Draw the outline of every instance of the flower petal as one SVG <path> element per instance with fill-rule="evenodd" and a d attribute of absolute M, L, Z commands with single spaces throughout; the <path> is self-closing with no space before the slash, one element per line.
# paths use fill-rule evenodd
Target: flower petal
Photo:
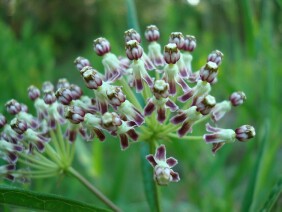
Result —
<path fill-rule="evenodd" d="M 164 145 L 162 145 L 158 147 L 156 151 L 155 157 L 156 159 L 161 161 L 165 161 L 166 157 L 166 149 Z"/>
<path fill-rule="evenodd" d="M 146 158 L 150 164 L 154 167 L 158 164 L 157 163 L 155 160 L 154 156 L 151 154 L 149 155 L 147 155 Z"/>
<path fill-rule="evenodd" d="M 175 166 L 178 162 L 175 158 L 171 157 L 169 157 L 166 161 L 166 162 L 169 166 L 171 168 Z"/>

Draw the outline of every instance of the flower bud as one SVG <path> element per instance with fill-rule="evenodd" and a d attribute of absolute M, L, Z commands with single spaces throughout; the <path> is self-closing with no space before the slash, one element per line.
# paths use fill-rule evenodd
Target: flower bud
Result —
<path fill-rule="evenodd" d="M 169 87 L 168 83 L 167 83 L 163 80 L 156 80 L 153 87 L 153 92 L 155 96 L 157 99 L 162 98 L 167 98 L 169 94 L 168 91 L 168 85 Z"/>
<path fill-rule="evenodd" d="M 177 48 L 176 44 L 172 43 L 168 44 L 164 47 L 164 58 L 167 64 L 175 64 L 180 58 L 180 54 L 178 49 Z"/>
<path fill-rule="evenodd" d="M 210 61 L 215 63 L 219 66 L 221 63 L 224 55 L 223 54 L 223 53 L 218 50 L 216 50 L 214 51 L 208 55 L 208 57 L 207 62 L 208 62 Z"/>
<path fill-rule="evenodd" d="M 57 90 L 61 88 L 67 88 L 71 85 L 70 84 L 66 78 L 62 78 L 60 79 L 59 79 L 56 86 Z"/>
<path fill-rule="evenodd" d="M 194 36 L 190 35 L 186 35 L 184 39 L 184 44 L 182 48 L 184 51 L 188 51 L 190 52 L 194 51 L 194 50 L 196 47 L 196 38 Z"/>
<path fill-rule="evenodd" d="M 97 55 L 101 56 L 105 55 L 105 54 L 110 52 L 111 49 L 109 41 L 106 39 L 101 37 L 96 39 L 93 42 L 94 51 L 98 54 Z"/>
<path fill-rule="evenodd" d="M 146 40 L 150 42 L 157 41 L 159 39 L 160 35 L 159 29 L 154 25 L 149 25 L 151 26 L 147 26 L 145 33 L 145 38 L 148 39 Z"/>
<path fill-rule="evenodd" d="M 201 113 L 202 115 L 206 115 L 209 114 L 212 109 L 216 104 L 216 101 L 214 97 L 210 95 L 207 95 L 203 100 L 196 105 L 197 109 L 197 111 Z"/>
<path fill-rule="evenodd" d="M 178 49 L 182 49 L 182 48 L 184 44 L 184 37 L 182 33 L 180 32 L 172 32 L 169 39 L 169 43 L 173 43 L 176 44 L 176 45 Z"/>
<path fill-rule="evenodd" d="M 96 89 L 100 86 L 101 86 L 103 82 L 97 71 L 91 67 L 87 66 L 80 71 L 80 74 L 81 72 L 83 78 L 85 82 L 87 87 L 91 89 Z"/>
<path fill-rule="evenodd" d="M 0 129 L 4 127 L 6 125 L 7 121 L 4 115 L 0 114 Z"/>
<path fill-rule="evenodd" d="M 51 82 L 47 81 L 45 82 L 44 82 L 42 86 L 42 90 L 43 92 L 48 91 L 54 91 L 54 86 Z"/>
<path fill-rule="evenodd" d="M 69 105 L 71 103 L 72 99 L 71 91 L 67 88 L 61 88 L 57 90 L 55 94 L 56 97 L 59 102 L 64 105 Z"/>
<path fill-rule="evenodd" d="M 84 58 L 79 56 L 80 57 L 77 57 L 74 61 L 74 63 L 79 71 L 86 66 L 90 66 L 90 63 L 88 59 Z"/>
<path fill-rule="evenodd" d="M 243 103 L 246 99 L 246 96 L 244 92 L 240 91 L 232 93 L 229 99 L 233 106 L 237 106 L 243 104 Z"/>
<path fill-rule="evenodd" d="M 252 126 L 248 125 L 244 125 L 240 127 L 235 130 L 236 134 L 236 138 L 240 141 L 243 142 L 248 140 L 252 138 L 256 135 L 255 128 Z"/>
<path fill-rule="evenodd" d="M 65 113 L 65 117 L 72 123 L 74 124 L 78 124 L 84 120 L 85 113 L 80 107 L 76 106 L 71 106 L 69 107 L 68 107 Z"/>
<path fill-rule="evenodd" d="M 40 90 L 36 87 L 32 85 L 30 86 L 29 86 L 28 90 L 28 94 L 29 98 L 33 101 L 40 97 Z"/>
<path fill-rule="evenodd" d="M 210 83 L 212 83 L 216 77 L 218 72 L 218 67 L 216 63 L 212 62 L 207 62 L 207 64 L 202 68 L 201 68 L 200 72 L 200 76 L 202 81 L 206 81 Z"/>
<path fill-rule="evenodd" d="M 124 35 L 125 41 L 126 42 L 133 40 L 135 40 L 139 43 L 141 43 L 141 37 L 139 33 L 133 29 L 128 29 L 130 30 L 125 31 Z"/>
<path fill-rule="evenodd" d="M 19 113 L 21 110 L 21 104 L 15 100 L 13 99 L 12 99 L 8 101 L 5 105 L 7 112 L 11 114 L 11 115 L 15 115 Z"/>
<path fill-rule="evenodd" d="M 80 98 L 83 94 L 83 93 L 82 89 L 78 86 L 74 84 L 71 84 L 69 88 L 69 89 L 71 93 L 72 99 L 75 100 Z"/>
<path fill-rule="evenodd" d="M 141 58 L 143 53 L 143 49 L 142 48 L 139 44 L 138 41 L 134 40 L 131 40 L 126 43 L 126 54 L 128 58 L 128 59 L 133 60 L 137 60 Z"/>
<path fill-rule="evenodd" d="M 120 117 L 115 112 L 109 113 L 111 112 L 107 112 L 103 114 L 102 119 L 102 126 L 109 131 L 112 132 L 117 130 L 117 126 L 118 126 L 122 125 L 122 121 Z"/>
<path fill-rule="evenodd" d="M 14 118 L 11 122 L 10 125 L 13 130 L 19 134 L 23 134 L 28 128 L 27 123 L 25 121 L 17 119 L 18 118 Z"/>
<path fill-rule="evenodd" d="M 110 101 L 110 105 L 111 104 L 114 106 L 119 106 L 126 100 L 125 96 L 122 91 L 121 88 L 117 87 L 110 87 L 106 92 L 107 96 Z"/>
<path fill-rule="evenodd" d="M 49 105 L 53 104 L 56 100 L 56 97 L 53 91 L 54 90 L 49 90 L 45 89 L 44 91 L 43 98 L 44 102 Z"/>

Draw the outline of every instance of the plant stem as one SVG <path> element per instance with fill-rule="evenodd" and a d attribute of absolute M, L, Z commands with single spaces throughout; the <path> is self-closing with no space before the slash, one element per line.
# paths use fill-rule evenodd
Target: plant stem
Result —
<path fill-rule="evenodd" d="M 68 170 L 71 175 L 77 179 L 86 187 L 93 193 L 103 202 L 108 206 L 115 211 L 121 211 L 117 206 L 102 193 L 95 187 L 85 178 L 78 172 L 73 168 L 71 166 Z"/>
<path fill-rule="evenodd" d="M 194 141 L 199 140 L 203 140 L 203 136 L 187 136 L 179 137 L 178 135 L 170 133 L 170 134 L 167 135 L 172 138 L 183 139 L 188 140 L 191 141 L 189 140 Z"/>
<path fill-rule="evenodd" d="M 154 192 L 156 204 L 156 208 L 158 212 L 162 211 L 161 210 L 160 203 L 160 190 L 159 192 L 158 183 L 157 185 L 156 181 L 154 181 L 155 186 L 154 187 L 155 191 Z M 156 146 L 156 141 L 154 140 L 150 142 L 149 141 L 150 149 L 150 153 L 153 154 L 154 154 Z"/>

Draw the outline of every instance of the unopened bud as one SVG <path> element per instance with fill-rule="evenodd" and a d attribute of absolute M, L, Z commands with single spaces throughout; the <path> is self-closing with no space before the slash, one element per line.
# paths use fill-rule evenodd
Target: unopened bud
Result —
<path fill-rule="evenodd" d="M 222 52 L 218 50 L 217 50 L 213 51 L 213 52 L 209 54 L 207 61 L 209 62 L 210 61 L 215 63 L 219 66 L 222 62 L 223 56 L 224 56 Z"/>
<path fill-rule="evenodd" d="M 107 53 L 110 52 L 110 44 L 108 40 L 104 38 L 101 37 L 96 39 L 93 41 L 93 45 L 94 51 L 98 54 L 96 55 L 102 56 Z"/>
<path fill-rule="evenodd" d="M 151 26 L 147 26 L 145 33 L 145 38 L 150 42 L 157 41 L 159 39 L 160 35 L 159 29 L 154 25 L 149 25 Z"/>
<path fill-rule="evenodd" d="M 242 103 L 246 100 L 246 96 L 244 92 L 240 91 L 232 93 L 229 99 L 233 106 L 238 106 L 242 104 L 244 104 Z"/>
<path fill-rule="evenodd" d="M 65 117 L 72 123 L 74 124 L 78 124 L 84 120 L 85 112 L 82 110 L 83 109 L 77 106 L 70 106 L 72 107 L 68 107 L 65 113 Z"/>
<path fill-rule="evenodd" d="M 15 100 L 13 99 L 12 99 L 8 101 L 5 105 L 7 112 L 13 115 L 14 115 L 18 114 L 21 110 L 21 104 Z"/>
<path fill-rule="evenodd" d="M 182 33 L 180 32 L 172 32 L 169 39 L 169 43 L 173 43 L 176 44 L 176 45 L 178 49 L 182 49 L 182 48 L 184 44 L 184 37 Z"/>
<path fill-rule="evenodd" d="M 218 72 L 218 67 L 216 63 L 212 62 L 207 62 L 207 63 L 200 71 L 200 76 L 202 81 L 208 81 L 206 82 L 212 83 L 216 77 Z"/>
<path fill-rule="evenodd" d="M 126 31 L 125 31 L 124 35 L 125 39 L 125 42 L 132 41 L 130 40 L 135 40 L 139 42 L 137 43 L 141 43 L 141 37 L 139 33 L 135 30 L 134 29 L 130 29 Z"/>
<path fill-rule="evenodd" d="M 19 134 L 23 134 L 27 129 L 28 127 L 26 122 L 22 120 L 20 120 L 16 118 L 15 118 L 11 121 L 10 125 L 13 130 Z"/>
<path fill-rule="evenodd" d="M 244 125 L 240 127 L 235 130 L 236 134 L 236 138 L 240 141 L 243 142 L 248 140 L 252 138 L 256 135 L 255 128 L 252 126 L 248 125 Z"/>
<path fill-rule="evenodd" d="M 190 35 L 186 35 L 184 39 L 184 44 L 182 48 L 184 51 L 188 51 L 190 52 L 194 51 L 194 50 L 196 47 L 196 38 L 194 36 Z"/>
<path fill-rule="evenodd" d="M 86 66 L 90 66 L 90 63 L 88 59 L 84 58 L 79 56 L 80 57 L 77 57 L 74 61 L 74 63 L 79 71 Z"/>
<path fill-rule="evenodd" d="M 30 99 L 34 101 L 35 100 L 38 98 L 39 98 L 40 94 L 40 90 L 36 87 L 32 85 L 30 87 L 29 85 L 28 91 L 28 95 Z"/>
<path fill-rule="evenodd" d="M 164 47 L 164 58 L 167 64 L 175 64 L 180 58 L 180 54 L 178 49 L 177 48 L 176 44 L 172 43 L 168 44 Z"/>
<path fill-rule="evenodd" d="M 142 48 L 139 44 L 138 41 L 134 40 L 131 40 L 126 43 L 126 54 L 128 58 L 128 59 L 133 60 L 137 60 L 141 58 L 143 53 L 143 49 Z"/>

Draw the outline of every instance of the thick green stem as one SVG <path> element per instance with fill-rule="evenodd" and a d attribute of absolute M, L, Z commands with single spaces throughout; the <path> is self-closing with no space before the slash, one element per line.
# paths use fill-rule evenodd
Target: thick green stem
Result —
<path fill-rule="evenodd" d="M 71 175 L 77 179 L 88 189 L 94 194 L 103 202 L 108 206 L 115 211 L 121 211 L 117 206 L 102 193 L 95 187 L 85 178 L 78 172 L 74 169 L 71 166 L 68 170 L 68 171 Z"/>
<path fill-rule="evenodd" d="M 202 140 L 203 140 L 203 136 L 187 136 L 179 137 L 178 135 L 170 133 L 171 134 L 168 134 L 169 137 L 174 138 L 185 140 L 191 141 Z"/>

